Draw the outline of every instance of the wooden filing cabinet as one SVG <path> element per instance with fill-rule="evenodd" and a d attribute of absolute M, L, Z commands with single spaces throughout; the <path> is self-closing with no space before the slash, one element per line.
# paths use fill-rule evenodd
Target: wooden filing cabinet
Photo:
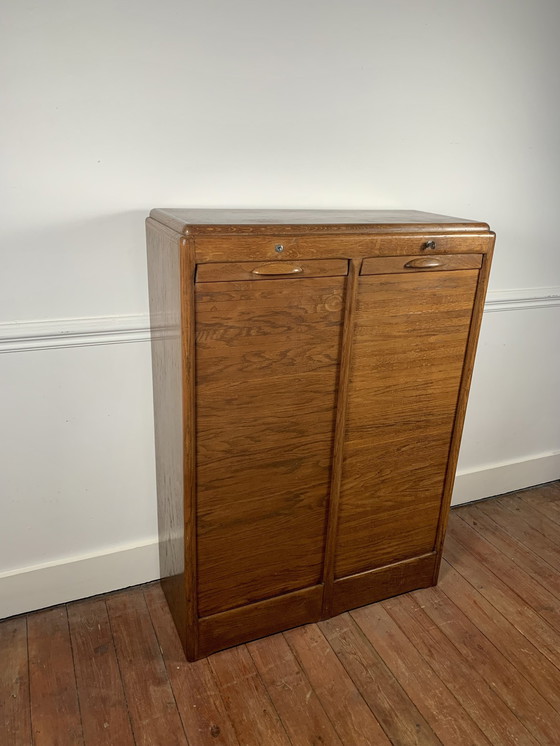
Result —
<path fill-rule="evenodd" d="M 254 638 L 313 621 L 396 594 L 436 583 L 468 392 L 495 236 L 484 223 L 410 211 L 317 211 L 153 210 L 147 222 L 161 567 L 163 587 L 189 661 Z"/>

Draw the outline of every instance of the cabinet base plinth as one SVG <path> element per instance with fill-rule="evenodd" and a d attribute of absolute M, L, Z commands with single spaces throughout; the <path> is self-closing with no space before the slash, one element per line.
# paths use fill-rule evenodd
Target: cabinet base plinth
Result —
<path fill-rule="evenodd" d="M 297 626 L 317 621 L 320 617 L 323 589 L 321 584 L 251 604 L 199 619 L 199 634 L 198 657 L 203 657 L 220 650 Z"/>
<path fill-rule="evenodd" d="M 434 585 L 433 577 L 437 559 L 437 552 L 432 552 L 424 555 L 392 564 L 373 570 L 335 580 L 333 591 L 332 604 L 329 616 L 337 615 L 347 610 L 379 601 L 392 596 L 429 586 Z"/>
<path fill-rule="evenodd" d="M 224 649 L 297 626 L 314 622 L 339 614 L 350 609 L 376 602 L 392 596 L 433 585 L 433 578 L 438 555 L 434 552 L 334 581 L 332 603 L 330 610 L 322 612 L 323 586 L 319 585 L 289 593 L 198 619 L 198 643 L 196 657 L 187 649 L 188 660 L 201 658 Z"/>

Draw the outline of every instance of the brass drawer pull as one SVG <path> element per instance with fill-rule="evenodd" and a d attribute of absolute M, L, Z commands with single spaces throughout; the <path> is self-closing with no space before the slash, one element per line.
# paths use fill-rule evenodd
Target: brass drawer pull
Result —
<path fill-rule="evenodd" d="M 432 268 L 442 266 L 443 262 L 435 257 L 421 257 L 423 258 L 414 259 L 407 262 L 404 266 L 405 268 L 418 269 L 416 268 L 425 269 Z"/>
<path fill-rule="evenodd" d="M 303 267 L 295 265 L 288 265 L 284 262 L 274 262 L 254 268 L 250 273 L 257 275 L 275 275 L 294 274 L 303 273 Z"/>

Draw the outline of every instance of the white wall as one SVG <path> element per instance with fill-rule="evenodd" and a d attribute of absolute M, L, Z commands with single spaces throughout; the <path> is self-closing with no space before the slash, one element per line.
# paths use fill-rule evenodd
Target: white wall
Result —
<path fill-rule="evenodd" d="M 282 0 L 181 0 L 139 1 L 24 0 L 2 3 L 1 80 L 4 102 L 0 128 L 2 156 L 0 311 L 0 352 L 2 415 L 0 558 L 0 616 L 154 577 L 157 572 L 153 450 L 143 217 L 153 206 L 415 208 L 486 220 L 499 233 L 491 287 L 495 313 L 486 314 L 460 461 L 457 501 L 560 476 L 559 392 L 557 387 L 559 306 L 545 297 L 560 293 L 560 257 L 552 229 L 560 200 L 559 106 L 557 96 L 559 5 L 556 0 L 391 0 Z"/>

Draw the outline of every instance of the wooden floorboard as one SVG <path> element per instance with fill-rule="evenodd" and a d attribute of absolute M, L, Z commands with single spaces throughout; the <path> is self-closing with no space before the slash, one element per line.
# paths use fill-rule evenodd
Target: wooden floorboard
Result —
<path fill-rule="evenodd" d="M 560 599 L 560 573 L 537 554 L 528 546 L 521 542 L 508 532 L 507 527 L 502 527 L 486 514 L 482 508 L 477 505 L 473 505 L 454 511 L 451 516 L 451 522 L 459 517 L 483 536 L 487 541 L 491 543 L 511 561 L 528 572 L 535 581 L 542 585 Z"/>
<path fill-rule="evenodd" d="M 0 746 L 368 746 L 511 746 L 560 745 L 560 481 L 457 508 L 451 512 L 439 586 L 406 594 L 321 622 L 233 648 L 195 663 L 186 662 L 159 584 L 155 583 L 0 621 Z"/>
<path fill-rule="evenodd" d="M 230 718 L 227 714 L 219 688 L 207 658 L 190 664 L 186 661 L 180 641 L 177 634 L 163 593 L 159 584 L 151 584 L 144 592 L 150 614 L 166 668 L 168 677 L 175 695 L 177 706 L 190 746 L 239 746 Z"/>
<path fill-rule="evenodd" d="M 31 730 L 28 663 L 27 646 L 27 619 L 23 616 L 8 620 L 0 624 L 0 744 L 11 744 L 15 746 L 26 746 L 31 743 Z"/>
<path fill-rule="evenodd" d="M 518 686 L 520 678 L 518 669 L 508 659 L 464 613 L 438 588 L 430 588 L 414 594 L 414 600 L 420 605 L 432 622 L 438 626 L 467 662 L 510 709 L 538 741 L 552 744 L 560 733 L 560 716 L 552 706 L 535 688 L 529 681 L 525 680 L 522 686 Z"/>
<path fill-rule="evenodd" d="M 556 711 L 560 713 L 560 670 L 553 664 L 525 637 L 480 593 L 446 562 L 444 561 L 438 587 L 476 626 L 515 666 L 518 672 L 538 690 L 542 696 L 552 704 Z"/>
<path fill-rule="evenodd" d="M 159 743 L 168 746 L 187 746 L 188 742 L 181 722 L 172 688 L 168 678 L 142 590 L 133 590 L 109 597 L 106 602 L 121 676 L 136 746 L 151 746 Z"/>
<path fill-rule="evenodd" d="M 560 631 L 560 602 L 558 598 L 537 581 L 531 574 L 513 562 L 476 531 L 462 521 L 449 520 L 447 537 L 449 541 L 454 540 L 461 544 L 469 553 L 477 563 L 483 565 L 499 578 L 529 606 L 533 609 L 555 629 Z"/>
<path fill-rule="evenodd" d="M 517 494 L 518 498 L 531 508 L 540 512 L 556 524 L 560 526 L 560 483 L 552 483 L 543 486 L 537 490 L 524 491 Z M 523 507 L 520 507 L 521 512 L 524 512 Z"/>
<path fill-rule="evenodd" d="M 464 546 L 448 536 L 446 540 L 445 555 L 452 566 L 472 585 L 507 619 L 545 656 L 557 667 L 560 668 L 560 642 L 558 633 L 518 594 L 467 551 Z"/>
<path fill-rule="evenodd" d="M 518 516 L 536 531 L 540 533 L 550 542 L 557 547 L 560 545 L 560 525 L 553 520 L 542 511 L 542 505 L 540 510 L 532 509 L 527 509 L 527 502 L 523 498 L 521 494 L 510 494 L 502 497 L 500 501 L 500 506 L 512 512 Z"/>
<path fill-rule="evenodd" d="M 440 742 L 414 702 L 408 697 L 404 689 L 385 663 L 377 650 L 370 645 L 349 614 L 344 614 L 320 624 L 329 642 L 359 691 L 392 743 L 409 743 L 427 745 L 439 744 Z M 333 693 L 334 697 L 338 697 L 338 686 Z M 364 729 L 367 744 L 367 734 L 369 730 Z"/>
<path fill-rule="evenodd" d="M 106 606 L 105 601 L 93 599 L 68 605 L 68 615 L 74 658 L 74 666 L 85 742 L 108 746 L 117 743 L 123 746 L 134 746 L 131 726 Z"/>
<path fill-rule="evenodd" d="M 422 656 L 414 645 L 381 604 L 376 604 L 353 612 L 352 616 L 369 642 L 372 649 L 376 650 L 393 673 L 405 691 L 411 703 L 415 704 L 433 731 L 442 743 L 449 743 L 486 745 L 490 743 L 482 731 L 451 691 Z"/>
<path fill-rule="evenodd" d="M 33 744 L 37 746 L 64 746 L 69 743 L 78 746 L 84 743 L 76 680 L 66 607 L 63 606 L 28 615 L 28 647 L 30 682 L 31 715 Z"/>
<path fill-rule="evenodd" d="M 323 706 L 329 714 L 342 742 L 364 746 L 369 743 L 383 744 L 390 743 L 381 726 L 376 715 L 368 706 L 363 694 L 351 679 L 335 652 L 317 625 L 308 625 L 283 633 L 299 661 Z"/>
<path fill-rule="evenodd" d="M 284 724 L 291 743 L 295 746 L 304 746 L 311 743 L 323 744 L 327 746 L 342 746 L 342 742 L 331 722 L 328 712 L 322 705 L 317 695 L 283 635 L 276 635 L 253 642 L 247 646 L 252 659 Z"/>
<path fill-rule="evenodd" d="M 218 683 L 226 709 L 241 744 L 270 744 L 270 746 L 285 746 L 290 743 L 286 730 L 245 645 L 240 646 L 212 655 L 209 660 L 211 668 Z"/>
<path fill-rule="evenodd" d="M 560 570 L 560 544 L 552 541 L 531 525 L 532 509 L 527 509 L 525 515 L 510 510 L 501 502 L 507 496 L 480 502 L 479 505 L 480 511 L 498 524 L 501 528 L 527 547 L 557 570 Z"/>
<path fill-rule="evenodd" d="M 525 727 L 474 667 L 462 656 L 460 652 L 447 637 L 441 628 L 434 624 L 421 606 L 411 595 L 405 595 L 383 602 L 383 606 L 432 668 L 487 736 L 494 745 L 507 746 L 513 743 L 528 745 L 538 743 Z"/>

